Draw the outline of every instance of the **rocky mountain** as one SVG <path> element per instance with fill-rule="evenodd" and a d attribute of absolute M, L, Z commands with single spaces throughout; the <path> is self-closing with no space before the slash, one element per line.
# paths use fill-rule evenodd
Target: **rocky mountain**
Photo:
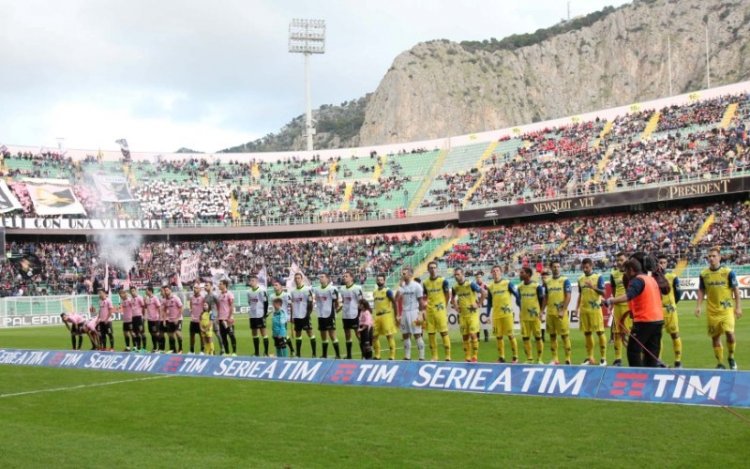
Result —
<path fill-rule="evenodd" d="M 314 112 L 316 124 L 315 148 L 331 148 L 423 140 L 495 129 L 669 96 L 668 35 L 671 43 L 672 95 L 706 88 L 706 26 L 708 30 L 711 87 L 750 79 L 750 0 L 637 0 L 616 9 L 611 7 L 530 33 L 482 41 L 454 42 L 439 40 L 419 44 L 396 57 L 374 93 L 338 106 L 323 106 Z M 304 148 L 304 116 L 298 116 L 277 133 L 224 151 L 254 151 L 299 150 Z"/>
<path fill-rule="evenodd" d="M 640 0 L 616 9 L 598 13 L 594 21 L 582 28 L 567 30 L 564 24 L 528 35 L 517 36 L 498 41 L 452 43 L 444 40 L 422 43 L 398 56 L 369 101 L 359 138 L 362 145 L 437 138 L 511 126 L 661 97 L 669 95 L 667 35 L 671 41 L 672 84 L 673 94 L 704 88 L 706 84 L 705 28 L 708 23 L 711 87 L 746 80 L 750 75 L 750 0 Z"/>

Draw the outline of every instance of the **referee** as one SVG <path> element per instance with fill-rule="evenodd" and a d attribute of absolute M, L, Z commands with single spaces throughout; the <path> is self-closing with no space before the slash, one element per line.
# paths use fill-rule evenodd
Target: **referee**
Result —
<path fill-rule="evenodd" d="M 628 363 L 632 367 L 658 367 L 660 363 L 658 358 L 660 353 L 662 331 L 664 323 L 662 307 L 661 292 L 657 281 L 651 276 L 644 273 L 641 262 L 637 258 L 632 258 L 624 264 L 625 273 L 630 280 L 625 294 L 606 300 L 609 305 L 627 302 L 633 319 L 633 326 L 630 333 L 631 340 L 628 341 L 627 352 Z"/>

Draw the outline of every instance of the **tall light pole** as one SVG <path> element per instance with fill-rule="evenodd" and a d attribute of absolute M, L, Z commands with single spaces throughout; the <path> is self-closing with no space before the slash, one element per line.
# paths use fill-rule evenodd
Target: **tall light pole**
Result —
<path fill-rule="evenodd" d="M 305 133 L 308 151 L 313 150 L 313 136 L 315 132 L 312 121 L 311 96 L 311 90 L 309 72 L 309 60 L 311 54 L 323 54 L 325 51 L 325 32 L 326 28 L 324 20 L 308 19 L 294 19 L 290 22 L 289 29 L 289 52 L 304 54 L 305 93 L 306 95 L 306 116 Z"/>
<path fill-rule="evenodd" d="M 705 38 L 706 60 L 706 77 L 707 89 L 711 88 L 710 79 L 710 70 L 709 47 L 709 37 L 708 22 L 708 18 L 706 15 L 705 22 Z"/>

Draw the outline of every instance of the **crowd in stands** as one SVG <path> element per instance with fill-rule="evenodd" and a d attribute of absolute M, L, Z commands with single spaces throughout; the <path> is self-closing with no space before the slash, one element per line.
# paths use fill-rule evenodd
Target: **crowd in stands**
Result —
<path fill-rule="evenodd" d="M 694 264 L 704 263 L 708 247 L 721 246 L 727 263 L 750 264 L 750 251 L 747 246 L 750 239 L 750 203 L 738 203 L 691 208 L 574 218 L 556 221 L 517 224 L 494 229 L 477 229 L 472 231 L 469 242 L 457 244 L 443 259 L 449 267 L 461 266 L 470 271 L 487 268 L 497 264 L 512 272 L 521 264 L 539 260 L 545 263 L 554 258 L 559 259 L 564 270 L 573 271 L 580 269 L 580 261 L 587 256 L 593 258 L 599 269 L 609 268 L 614 254 L 620 251 L 631 252 L 641 250 L 668 255 L 674 263 L 680 258 Z M 716 218 L 706 235 L 694 246 L 690 243 L 710 213 L 714 213 Z"/>
<path fill-rule="evenodd" d="M 0 295 L 79 294 L 91 293 L 98 286 L 108 285 L 114 288 L 132 282 L 137 285 L 172 283 L 176 282 L 182 260 L 196 254 L 200 255 L 199 275 L 202 280 L 226 276 L 235 284 L 245 283 L 250 273 L 258 273 L 265 264 L 268 278 L 286 278 L 293 262 L 305 273 L 314 278 L 319 272 L 328 272 L 338 282 L 345 269 L 351 270 L 360 284 L 380 273 L 390 273 L 400 268 L 402 260 L 415 254 L 417 247 L 433 237 L 430 232 L 406 234 L 266 241 L 231 241 L 147 242 L 130 254 L 133 260 L 130 266 L 118 265 L 104 258 L 97 243 L 8 243 L 8 250 L 15 258 L 27 254 L 35 256 L 41 264 L 33 277 L 25 279 L 17 262 L 4 262 L 0 271 Z"/>
<path fill-rule="evenodd" d="M 33 207 L 22 184 L 24 177 L 52 177 L 69 179 L 90 217 L 150 217 L 179 222 L 292 223 L 310 220 L 338 220 L 393 216 L 393 206 L 408 207 L 410 193 L 404 194 L 404 184 L 410 181 L 398 160 L 428 151 L 422 148 L 410 152 L 402 151 L 387 160 L 388 173 L 375 184 L 369 182 L 381 160 L 377 153 L 343 162 L 341 157 L 322 158 L 318 155 L 311 158 L 289 157 L 275 162 L 216 156 L 190 156 L 183 159 L 157 157 L 152 161 L 104 162 L 98 154 L 77 162 L 63 153 L 46 150 L 11 155 L 6 149 L 2 150 L 3 162 L 0 171 L 21 201 L 26 215 L 33 216 Z M 528 202 L 533 200 L 582 195 L 658 182 L 671 183 L 680 178 L 694 178 L 748 170 L 750 161 L 747 121 L 750 117 L 750 101 L 746 93 L 660 109 L 658 124 L 651 138 L 642 140 L 644 130 L 654 115 L 655 109 L 636 110 L 607 122 L 599 119 L 531 132 L 515 137 L 519 144 L 518 149 L 488 158 L 480 169 L 472 167 L 436 176 L 437 181 L 419 204 L 425 209 L 454 210 L 462 208 L 466 199 L 471 206 Z M 90 175 L 103 166 L 121 174 L 131 171 L 139 175 L 132 189 L 140 201 L 140 208 L 134 212 L 100 201 L 91 186 Z M 339 211 L 344 199 L 345 180 L 354 183 L 354 193 L 347 213 Z M 729 105 L 735 103 L 740 107 L 726 129 L 718 125 Z M 233 213 L 229 205 L 233 194 L 239 209 Z M 388 208 L 382 202 L 399 200 Z"/>
<path fill-rule="evenodd" d="M 229 196 L 229 187 L 223 184 L 218 184 L 203 186 L 197 181 L 184 182 L 180 183 L 172 181 L 149 180 L 135 187 L 135 195 L 140 202 L 143 214 L 147 218 L 186 222 L 201 221 L 228 221 L 230 213 Z"/>

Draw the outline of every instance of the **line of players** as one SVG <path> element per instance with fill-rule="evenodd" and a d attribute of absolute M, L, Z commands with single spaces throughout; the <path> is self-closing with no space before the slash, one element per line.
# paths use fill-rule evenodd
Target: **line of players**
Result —
<path fill-rule="evenodd" d="M 294 276 L 294 287 L 287 292 L 278 280 L 269 291 L 259 285 L 257 277 L 251 276 L 247 296 L 254 355 L 261 356 L 260 345 L 262 339 L 264 357 L 269 355 L 267 317 L 273 312 L 272 334 L 277 355 L 302 355 L 303 332 L 307 335 L 313 357 L 317 357 L 317 342 L 312 325 L 312 311 L 316 312 L 323 359 L 329 356 L 329 343 L 336 359 L 342 356 L 336 333 L 336 315 L 341 313 L 345 339 L 345 358 L 352 359 L 353 339 L 357 336 L 362 357 L 381 359 L 380 336 L 386 337 L 390 359 L 396 359 L 395 335 L 400 330 L 403 342 L 403 359 L 410 360 L 413 337 L 420 361 L 425 359 L 424 332 L 428 336 L 431 361 L 439 360 L 438 334 L 442 342 L 445 360 L 451 360 L 451 344 L 448 332 L 448 304 L 457 312 L 465 360 L 474 363 L 478 358 L 480 325 L 479 312 L 485 301 L 497 342 L 498 362 L 506 362 L 505 339 L 510 344 L 510 363 L 518 363 L 519 351 L 514 329 L 513 302 L 519 307 L 522 342 L 527 363 L 543 363 L 544 339 L 542 321 L 545 317 L 552 364 L 560 364 L 559 345 L 563 350 L 563 363 L 571 364 L 570 317 L 571 281 L 560 273 L 560 263 L 554 260 L 538 282 L 530 268 L 524 266 L 519 273 L 521 282 L 516 286 L 504 277 L 499 266 L 492 267 L 490 281 L 467 281 L 462 268 L 454 269 L 454 284 L 437 274 L 438 264 L 428 263 L 428 277 L 423 281 L 414 278 L 411 267 L 404 267 L 396 294 L 385 286 L 385 275 L 377 275 L 372 309 L 349 271 L 343 274 L 344 286 L 334 287 L 326 273 L 319 274 L 320 287 L 307 287 L 299 273 Z M 154 352 L 165 351 L 165 341 L 169 338 L 169 352 L 182 352 L 182 300 L 165 285 L 158 299 L 150 286 L 143 298 L 134 287 L 119 291 L 126 349 L 146 352 L 145 316 Z M 696 316 L 700 315 L 702 300 L 707 297 L 708 326 L 719 368 L 723 366 L 721 335 L 726 335 L 729 368 L 736 369 L 734 319 L 741 316 L 740 299 L 736 276 L 729 268 L 721 266 L 719 250 L 710 250 L 708 268 L 701 272 Z M 237 345 L 234 329 L 234 294 L 228 290 L 228 281 L 221 281 L 217 293 L 209 282 L 204 289 L 197 283 L 189 299 L 190 323 L 190 352 L 195 353 L 195 336 L 201 336 L 201 352 L 212 352 L 214 336 L 221 354 L 236 355 Z M 594 335 L 598 342 L 600 365 L 606 365 L 607 338 L 601 298 L 605 293 L 605 276 L 594 272 L 592 259 L 584 259 L 578 283 L 579 293 L 574 313 L 578 315 L 585 342 L 586 358 L 583 364 L 594 364 Z M 115 348 L 111 318 L 115 309 L 105 292 L 101 291 L 98 315 L 87 322 L 79 315 L 63 315 L 63 320 L 70 331 L 73 348 L 80 349 L 84 332 L 89 335 L 94 347 L 111 350 Z M 672 339 L 676 367 L 681 367 L 682 347 L 676 306 L 681 296 L 678 278 L 672 273 L 666 273 L 672 292 L 662 297 L 664 330 Z M 614 306 L 612 326 L 615 366 L 622 365 L 622 351 L 631 326 L 626 302 Z M 614 297 L 626 294 L 623 267 L 628 257 L 619 252 L 609 279 Z M 668 258 L 661 256 L 658 263 L 666 271 Z M 287 322 L 292 325 L 293 342 L 287 335 Z M 532 337 L 535 343 L 535 354 L 531 350 Z"/>

